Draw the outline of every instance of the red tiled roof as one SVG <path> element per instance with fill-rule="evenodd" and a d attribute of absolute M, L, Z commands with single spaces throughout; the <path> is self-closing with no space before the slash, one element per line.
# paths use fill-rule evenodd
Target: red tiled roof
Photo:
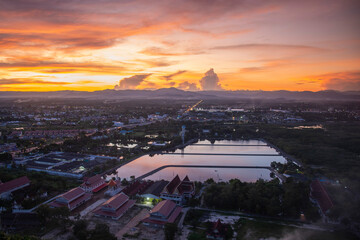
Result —
<path fill-rule="evenodd" d="M 184 179 L 183 178 L 183 182 L 190 182 L 189 177 L 186 175 Z"/>
<path fill-rule="evenodd" d="M 19 178 L 0 184 L 0 194 L 4 193 L 5 192 L 11 191 L 22 186 L 27 185 L 25 184 L 30 184 L 30 181 L 27 176 L 24 176 Z"/>
<path fill-rule="evenodd" d="M 128 201 L 116 210 L 116 212 L 113 212 L 103 211 L 101 207 L 100 207 L 95 210 L 94 209 L 94 213 L 99 215 L 113 217 L 117 218 L 123 214 L 134 205 L 136 201 L 134 200 L 128 200 Z"/>
<path fill-rule="evenodd" d="M 77 198 L 70 202 L 69 207 L 70 205 L 70 210 L 71 210 L 79 203 L 83 201 L 88 201 L 93 196 L 89 193 L 85 193 L 85 194 Z M 55 200 L 49 204 L 49 206 L 56 207 L 68 207 L 68 205 L 66 203 L 58 202 Z"/>
<path fill-rule="evenodd" d="M 97 182 L 102 180 L 100 175 L 96 175 L 94 176 L 93 176 L 89 178 L 84 178 L 84 184 L 88 186 L 88 185 L 92 185 L 96 183 L 97 183 Z"/>
<path fill-rule="evenodd" d="M 96 193 L 97 192 L 106 187 L 107 185 L 107 183 L 103 183 L 103 184 L 99 186 L 92 190 L 92 192 Z"/>
<path fill-rule="evenodd" d="M 104 203 L 103 202 L 102 207 L 111 208 L 115 210 L 122 206 L 125 203 L 129 200 L 129 197 L 123 193 L 119 193 L 108 200 Z"/>
<path fill-rule="evenodd" d="M 167 219 L 167 220 L 162 221 L 160 220 L 151 219 L 150 216 L 150 214 L 144 219 L 141 221 L 144 222 L 151 223 L 161 225 L 163 225 L 167 223 L 171 223 L 175 222 L 175 221 L 181 212 L 182 210 L 182 208 L 178 206 L 175 209 Z"/>
<path fill-rule="evenodd" d="M 166 190 L 168 194 L 172 194 L 180 183 L 181 181 L 178 175 L 176 175 L 172 181 L 165 187 L 165 191 Z"/>
<path fill-rule="evenodd" d="M 221 230 L 223 226 L 220 219 L 218 219 L 216 223 L 214 225 L 213 229 L 217 229 L 219 232 Z"/>
<path fill-rule="evenodd" d="M 78 198 L 70 202 L 70 209 L 72 209 L 76 207 L 76 205 L 83 201 L 87 201 L 91 199 L 92 195 L 89 193 L 85 193 L 85 194 Z"/>
<path fill-rule="evenodd" d="M 65 193 L 60 196 L 68 201 L 71 201 L 85 193 L 85 192 L 82 188 L 78 187 L 73 189 L 72 189 Z"/>
<path fill-rule="evenodd" d="M 126 187 L 123 191 L 126 194 L 130 196 L 138 194 L 140 194 L 147 189 L 147 188 L 152 182 L 143 181 L 145 182 L 135 181 Z"/>
<path fill-rule="evenodd" d="M 326 213 L 332 206 L 333 208 L 333 203 L 327 192 L 320 182 L 319 180 L 316 180 L 311 183 L 312 195 L 317 201 L 323 213 Z"/>
<path fill-rule="evenodd" d="M 173 201 L 169 200 L 165 200 L 160 202 L 151 210 L 151 213 L 156 213 L 156 212 L 161 214 L 162 215 L 167 218 L 170 214 L 172 210 L 176 207 L 176 205 Z"/>

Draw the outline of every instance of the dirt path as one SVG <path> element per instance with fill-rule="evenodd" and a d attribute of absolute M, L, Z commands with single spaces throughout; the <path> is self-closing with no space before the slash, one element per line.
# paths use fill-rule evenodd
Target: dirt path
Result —
<path fill-rule="evenodd" d="M 82 211 L 80 213 L 80 218 L 84 218 L 88 213 L 96 208 L 101 204 L 105 202 L 108 199 L 101 199 L 97 201 Z"/>
<path fill-rule="evenodd" d="M 128 222 L 116 235 L 117 238 L 120 239 L 121 239 L 124 234 L 128 232 L 131 228 L 135 227 L 141 220 L 145 218 L 145 217 L 149 212 L 150 211 L 146 209 L 142 209 L 139 213 Z"/>

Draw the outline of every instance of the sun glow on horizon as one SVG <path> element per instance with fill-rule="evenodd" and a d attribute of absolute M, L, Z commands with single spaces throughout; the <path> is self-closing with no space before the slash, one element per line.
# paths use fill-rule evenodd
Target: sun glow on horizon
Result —
<path fill-rule="evenodd" d="M 360 18 L 358 14 L 360 4 L 357 0 L 337 1 L 254 1 L 250 3 L 235 0 L 223 1 L 216 0 L 202 1 L 164 1 L 152 2 L 137 0 L 129 2 L 108 0 L 101 3 L 94 0 L 60 2 L 56 4 L 43 0 L 30 4 L 14 1 L 1 2 L 0 13 L 2 20 L 0 24 L 0 91 L 42 91 L 75 90 L 92 91 L 108 89 L 153 89 L 174 87 L 185 90 L 221 89 L 226 90 L 271 90 L 316 91 L 330 89 L 343 91 L 350 90 L 360 90 L 360 34 L 355 30 L 360 28 Z M 213 68 L 214 72 L 208 72 Z"/>

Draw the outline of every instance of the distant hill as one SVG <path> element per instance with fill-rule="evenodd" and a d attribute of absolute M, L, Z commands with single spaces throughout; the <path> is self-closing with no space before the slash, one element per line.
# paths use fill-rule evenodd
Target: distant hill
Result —
<path fill-rule="evenodd" d="M 279 91 L 249 91 L 245 90 L 231 91 L 186 91 L 174 88 L 162 88 L 164 89 L 152 90 L 106 90 L 90 92 L 82 91 L 68 91 L 42 92 L 27 92 L 5 91 L 0 91 L 0 98 L 7 99 L 52 98 L 64 98 L 68 99 L 75 98 L 94 100 L 99 99 L 120 100 L 143 99 L 200 99 L 204 100 L 209 99 L 222 99 L 226 100 L 235 99 L 278 99 L 301 100 L 353 100 L 360 101 L 360 92 L 356 91 L 342 92 L 329 90 L 325 91 L 312 92 L 310 91 L 287 91 L 283 90 Z"/>

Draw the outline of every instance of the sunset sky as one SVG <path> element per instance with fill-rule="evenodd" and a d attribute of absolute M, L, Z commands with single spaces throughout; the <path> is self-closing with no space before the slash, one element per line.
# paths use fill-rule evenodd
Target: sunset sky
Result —
<path fill-rule="evenodd" d="M 79 90 L 90 91 L 106 89 L 152 89 L 174 87 L 186 90 L 273 90 L 316 91 L 329 89 L 340 90 L 360 90 L 360 0 L 285 0 L 281 1 L 263 0 L 181 0 L 177 1 L 165 0 L 87 0 L 77 1 L 63 0 L 59 1 L 47 0 L 0 0 L 0 91 L 38 91 Z"/>

